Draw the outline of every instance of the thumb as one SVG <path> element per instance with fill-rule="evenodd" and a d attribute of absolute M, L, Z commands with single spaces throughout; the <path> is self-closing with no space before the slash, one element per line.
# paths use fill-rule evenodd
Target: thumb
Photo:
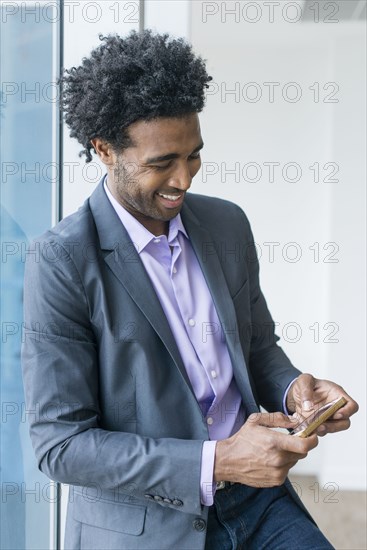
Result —
<path fill-rule="evenodd" d="M 314 407 L 313 397 L 315 384 L 315 380 L 313 376 L 309 374 L 303 374 L 298 377 L 297 384 L 297 393 L 299 393 L 300 399 L 300 404 L 302 408 L 302 411 L 308 412 L 312 410 Z"/>

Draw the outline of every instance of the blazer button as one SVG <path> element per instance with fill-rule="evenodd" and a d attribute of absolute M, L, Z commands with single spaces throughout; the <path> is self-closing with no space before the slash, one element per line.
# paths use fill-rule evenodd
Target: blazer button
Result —
<path fill-rule="evenodd" d="M 154 495 L 154 500 L 158 502 L 159 502 L 163 501 L 163 497 L 162 497 L 159 495 Z"/>
<path fill-rule="evenodd" d="M 174 505 L 179 507 L 183 505 L 183 502 L 182 501 L 178 499 L 175 499 L 172 501 L 173 505 Z"/>
<path fill-rule="evenodd" d="M 193 526 L 196 531 L 204 531 L 206 527 L 206 522 L 202 519 L 198 519 L 200 518 L 193 520 Z"/>
<path fill-rule="evenodd" d="M 171 499 L 167 498 L 163 498 L 163 502 L 168 503 L 166 504 L 171 504 L 173 503 Z"/>
<path fill-rule="evenodd" d="M 147 494 L 144 495 L 145 498 L 150 500 L 154 500 L 154 499 L 153 495 Z"/>

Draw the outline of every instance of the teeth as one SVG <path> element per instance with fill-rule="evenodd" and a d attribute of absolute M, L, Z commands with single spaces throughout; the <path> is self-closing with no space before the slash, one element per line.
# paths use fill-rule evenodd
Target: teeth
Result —
<path fill-rule="evenodd" d="M 173 201 L 174 201 L 178 200 L 181 196 L 182 195 L 168 195 L 160 193 L 158 193 L 160 196 L 168 200 Z"/>

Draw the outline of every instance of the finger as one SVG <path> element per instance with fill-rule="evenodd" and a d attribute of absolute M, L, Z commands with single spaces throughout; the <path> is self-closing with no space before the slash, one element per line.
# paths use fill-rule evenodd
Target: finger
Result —
<path fill-rule="evenodd" d="M 284 457 L 286 466 L 287 465 L 290 465 L 291 468 L 298 460 L 306 458 L 308 454 L 307 452 L 301 453 L 286 452 L 285 457 Z"/>
<path fill-rule="evenodd" d="M 300 396 L 300 402 L 301 410 L 307 413 L 311 411 L 314 407 L 314 402 L 313 397 L 315 384 L 315 380 L 313 376 L 309 374 L 303 374 L 298 377 L 297 383 L 296 381 L 298 391 Z"/>
<path fill-rule="evenodd" d="M 327 433 L 327 427 L 324 425 L 326 424 L 322 424 L 317 428 L 316 433 L 319 437 L 322 437 L 326 435 Z"/>
<path fill-rule="evenodd" d="M 280 412 L 274 413 L 255 413 L 250 415 L 247 420 L 248 423 L 254 423 L 260 426 L 272 428 L 276 428 L 280 427 L 288 428 L 293 427 L 295 423 L 295 419 Z"/>
<path fill-rule="evenodd" d="M 354 414 L 358 411 L 359 407 L 356 401 L 355 401 L 347 394 L 343 393 L 342 395 L 347 399 L 347 403 L 340 409 L 331 417 L 333 420 L 346 419 L 353 415 Z"/>
<path fill-rule="evenodd" d="M 335 433 L 341 431 L 347 430 L 350 426 L 350 424 L 351 424 L 349 419 L 346 419 L 342 420 L 329 420 L 318 427 L 317 432 L 316 430 L 317 435 L 322 436 L 326 435 L 328 433 Z"/>
<path fill-rule="evenodd" d="M 294 436 L 287 434 L 275 433 L 278 437 L 277 441 L 278 447 L 285 451 L 292 453 L 296 453 L 298 455 L 302 455 L 306 454 L 313 449 L 318 445 L 318 438 L 316 434 L 313 434 L 306 438 L 302 438 Z"/>

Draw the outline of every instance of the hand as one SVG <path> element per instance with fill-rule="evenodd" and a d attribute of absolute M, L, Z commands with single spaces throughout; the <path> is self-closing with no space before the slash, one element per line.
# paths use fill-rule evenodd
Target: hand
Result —
<path fill-rule="evenodd" d="M 316 434 L 303 439 L 269 429 L 277 427 L 290 428 L 294 427 L 294 419 L 280 413 L 258 413 L 250 415 L 246 422 L 238 432 L 229 438 L 216 443 L 216 448 L 214 470 L 214 481 L 228 481 L 237 482 L 254 487 L 271 487 L 280 485 L 284 482 L 291 467 L 295 465 L 299 459 L 305 458 L 310 450 L 317 446 L 318 440 Z"/>
<path fill-rule="evenodd" d="M 296 380 L 290 388 L 287 398 L 287 409 L 291 412 L 295 412 L 300 421 L 325 404 L 342 396 L 347 400 L 347 404 L 340 409 L 329 419 L 318 428 L 316 432 L 319 436 L 348 429 L 350 425 L 349 417 L 358 411 L 358 404 L 346 393 L 342 387 L 328 380 L 320 380 L 315 378 L 309 374 L 302 374 Z"/>

